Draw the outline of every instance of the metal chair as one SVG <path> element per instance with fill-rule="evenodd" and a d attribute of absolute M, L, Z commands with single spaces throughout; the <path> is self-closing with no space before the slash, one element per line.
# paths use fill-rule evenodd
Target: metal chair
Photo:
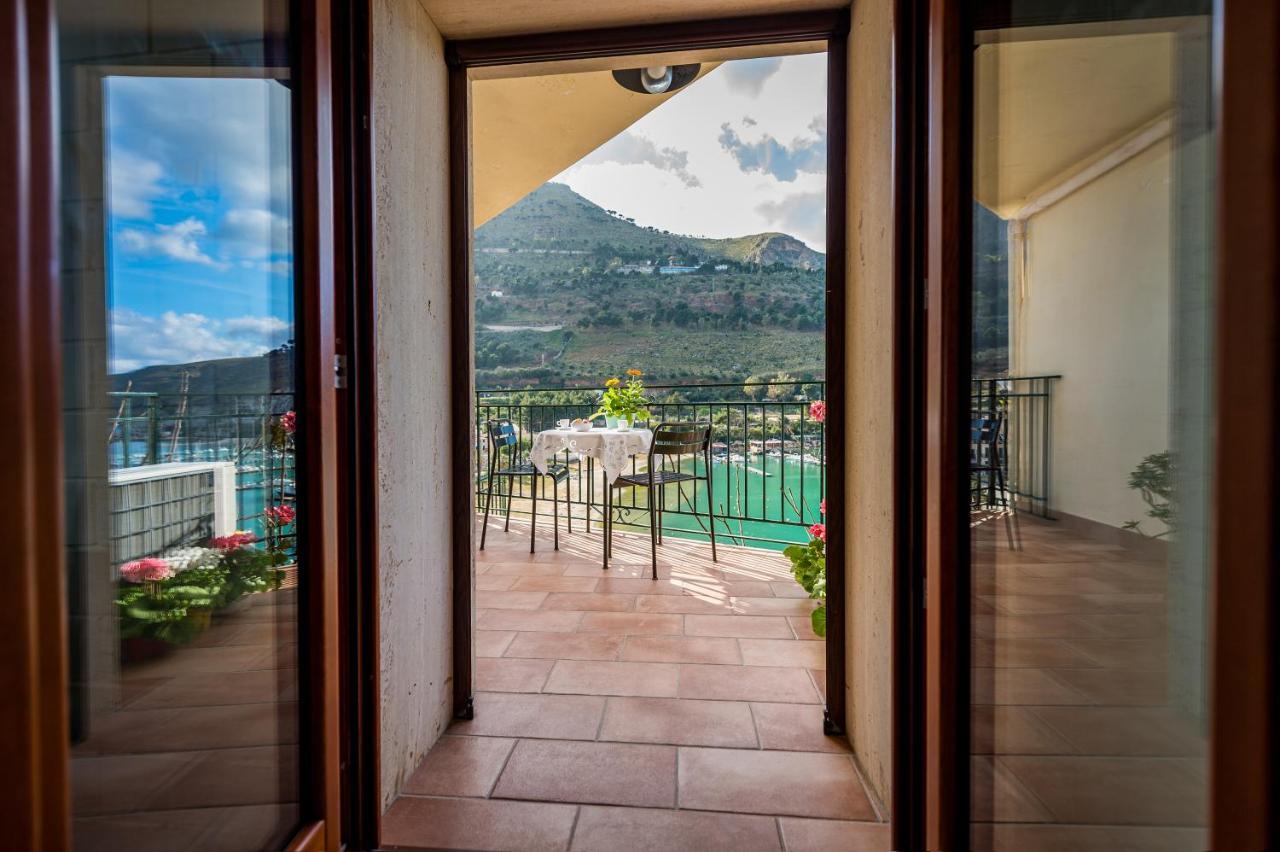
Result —
<path fill-rule="evenodd" d="M 987 508 L 994 508 L 998 505 L 1004 510 L 1006 530 L 1010 549 L 1018 549 L 1016 542 L 1021 536 L 1014 531 L 1017 526 L 1016 507 L 1007 486 L 1005 475 L 1005 434 L 1006 418 L 1004 412 L 999 410 L 988 412 L 974 412 L 971 417 L 970 449 L 969 467 L 971 480 L 971 504 L 975 508 L 985 504 Z"/>
<path fill-rule="evenodd" d="M 704 481 L 707 489 L 708 523 L 713 562 L 717 561 L 710 456 L 711 425 L 707 423 L 661 423 L 655 428 L 647 457 L 647 469 L 644 473 L 623 474 L 606 491 L 604 566 L 606 570 L 612 551 L 612 493 L 614 488 L 630 486 L 648 488 L 648 510 L 651 532 L 652 579 L 657 579 L 656 547 L 662 542 L 661 521 L 665 506 L 665 486 L 675 483 Z M 679 458 L 687 455 L 694 455 L 694 473 L 683 472 L 679 468 Z M 702 455 L 705 473 L 699 475 L 696 471 L 696 457 Z M 675 470 L 667 470 L 663 464 L 668 457 L 676 458 Z"/>
<path fill-rule="evenodd" d="M 486 431 L 489 445 L 488 476 L 480 550 L 484 550 L 487 536 L 488 521 L 493 498 L 495 480 L 500 477 L 507 483 L 504 531 L 509 531 L 509 526 L 514 479 L 528 476 L 531 482 L 532 510 L 530 552 L 535 552 L 538 492 L 540 481 L 544 476 L 552 478 L 554 529 L 554 549 L 559 550 L 559 534 L 558 489 L 560 482 L 568 482 L 569 470 L 565 465 L 555 464 L 549 465 L 545 474 L 541 473 L 528 461 L 521 462 L 517 458 L 518 440 L 515 426 L 508 418 L 486 420 Z M 504 449 L 508 455 L 507 467 L 499 467 L 499 459 Z"/>

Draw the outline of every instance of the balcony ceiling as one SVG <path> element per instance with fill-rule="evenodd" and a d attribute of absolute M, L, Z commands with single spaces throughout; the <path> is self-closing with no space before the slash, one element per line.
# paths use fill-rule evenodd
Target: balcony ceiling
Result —
<path fill-rule="evenodd" d="M 597 0 L 420 0 L 445 39 L 462 39 L 655 23 L 819 10 L 848 7 L 848 0 L 645 0 L 641 2 L 601 2 Z"/>
<path fill-rule="evenodd" d="M 826 49 L 822 42 L 761 46 L 690 53 L 666 54 L 480 69 L 472 75 L 473 222 L 477 228 L 626 129 L 656 107 L 698 84 L 724 60 L 815 52 Z M 642 95 L 621 88 L 612 77 L 611 69 L 696 62 L 703 66 L 698 78 L 679 92 L 665 95 Z"/>
<path fill-rule="evenodd" d="M 975 194 L 981 203 L 1006 218 L 1041 193 L 1063 181 L 1170 111 L 1173 103 L 1176 37 L 1167 31 L 1116 35 L 1039 39 L 984 44 L 978 48 L 975 58 L 978 85 L 975 93 L 977 117 Z"/>

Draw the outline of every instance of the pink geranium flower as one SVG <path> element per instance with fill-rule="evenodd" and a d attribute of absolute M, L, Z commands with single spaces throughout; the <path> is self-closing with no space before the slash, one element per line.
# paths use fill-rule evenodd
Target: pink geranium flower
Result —
<path fill-rule="evenodd" d="M 238 531 L 230 535 L 212 538 L 211 542 L 212 546 L 221 550 L 233 550 L 253 543 L 258 539 L 252 532 Z"/>
<path fill-rule="evenodd" d="M 811 536 L 824 542 L 826 541 L 826 531 L 825 524 L 821 523 L 815 523 L 808 530 Z"/>
<path fill-rule="evenodd" d="M 819 400 L 812 402 L 809 409 L 810 415 L 814 420 L 820 423 L 825 422 L 827 407 L 825 401 Z"/>
<path fill-rule="evenodd" d="M 826 502 L 824 497 L 820 502 L 820 513 L 825 516 L 826 513 Z"/>
<path fill-rule="evenodd" d="M 287 434 L 293 435 L 296 430 L 296 413 L 293 409 L 283 414 L 280 419 L 280 424 Z"/>
<path fill-rule="evenodd" d="M 293 522 L 296 517 L 296 510 L 290 506 L 280 505 L 267 508 L 264 513 L 268 521 L 276 525 L 286 525 Z"/>
<path fill-rule="evenodd" d="M 120 569 L 121 578 L 128 582 L 139 584 L 144 582 L 165 580 L 174 576 L 174 571 L 166 560 L 154 557 L 149 557 L 125 563 Z"/>

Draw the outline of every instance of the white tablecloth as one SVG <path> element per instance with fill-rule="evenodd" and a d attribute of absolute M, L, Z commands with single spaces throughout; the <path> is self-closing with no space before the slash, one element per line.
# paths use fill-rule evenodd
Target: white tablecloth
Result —
<path fill-rule="evenodd" d="M 530 452 L 530 460 L 539 471 L 545 473 L 555 454 L 567 450 L 596 459 L 604 470 L 607 482 L 612 483 L 629 468 L 629 460 L 633 455 L 647 453 L 653 436 L 648 428 L 639 428 L 623 431 L 612 429 L 593 428 L 590 432 L 555 429 L 539 432 L 534 438 Z"/>

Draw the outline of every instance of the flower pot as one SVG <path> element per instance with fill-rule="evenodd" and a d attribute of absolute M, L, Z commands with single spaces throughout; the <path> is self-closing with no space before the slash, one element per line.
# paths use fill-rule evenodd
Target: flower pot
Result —
<path fill-rule="evenodd" d="M 605 417 L 606 423 L 606 427 L 610 429 L 617 429 L 619 425 L 619 419 L 618 417 L 606 414 Z"/>
<path fill-rule="evenodd" d="M 148 637 L 130 637 L 121 640 L 120 658 L 122 664 L 132 664 L 144 662 L 162 657 L 170 653 L 175 646 L 162 640 Z"/>
<path fill-rule="evenodd" d="M 633 422 L 633 416 L 630 415 L 620 418 L 617 427 L 618 431 L 628 431 L 632 428 Z"/>

